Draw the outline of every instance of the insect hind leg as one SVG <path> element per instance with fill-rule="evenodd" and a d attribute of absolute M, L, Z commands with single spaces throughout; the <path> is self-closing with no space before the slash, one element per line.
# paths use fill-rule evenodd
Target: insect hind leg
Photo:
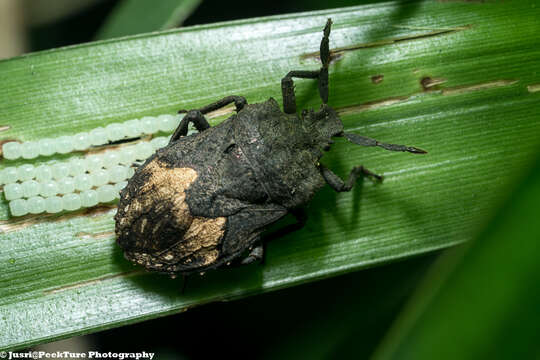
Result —
<path fill-rule="evenodd" d="M 241 96 L 232 95 L 223 98 L 220 100 L 205 106 L 199 109 L 187 111 L 188 110 L 179 110 L 178 113 L 186 113 L 186 114 L 173 134 L 169 143 L 171 143 L 177 140 L 181 137 L 187 135 L 189 122 L 191 122 L 195 125 L 196 129 L 200 132 L 204 131 L 210 127 L 210 126 L 204 115 L 221 108 L 229 104 L 234 102 L 237 112 L 241 110 L 247 104 L 247 100 Z"/>
<path fill-rule="evenodd" d="M 203 115 L 201 111 L 197 110 L 191 110 L 186 112 L 187 113 L 181 121 L 179 125 L 171 137 L 169 143 L 172 143 L 177 140 L 181 137 L 187 135 L 189 122 L 192 122 L 195 126 L 198 131 L 201 132 L 211 127 L 206 119 Z"/>
<path fill-rule="evenodd" d="M 242 265 L 246 265 L 258 262 L 262 263 L 264 258 L 264 247 L 263 243 L 260 243 L 254 247 L 250 250 L 249 255 L 242 259 L 240 263 Z"/>

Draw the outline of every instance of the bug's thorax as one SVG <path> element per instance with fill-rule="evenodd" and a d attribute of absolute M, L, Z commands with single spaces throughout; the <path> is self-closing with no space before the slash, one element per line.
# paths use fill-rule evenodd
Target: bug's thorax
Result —
<path fill-rule="evenodd" d="M 319 110 L 320 111 L 304 110 L 302 113 L 301 119 L 305 133 L 305 136 L 310 139 L 309 146 L 314 149 L 323 150 L 329 150 L 330 146 L 332 143 L 332 137 L 342 134 L 343 130 L 343 125 L 341 120 L 337 114 L 332 108 L 325 104 L 323 104 Z"/>
<path fill-rule="evenodd" d="M 337 114 L 330 106 L 323 104 L 318 111 L 310 110 L 304 110 L 300 116 L 293 114 L 286 114 L 281 111 L 276 101 L 272 98 L 264 103 L 251 105 L 249 112 L 250 116 L 243 116 L 244 125 L 248 128 L 256 128 L 253 137 L 255 142 L 255 137 L 259 137 L 261 142 L 276 150 L 285 148 L 294 149 L 296 153 L 303 151 L 311 152 L 313 156 L 313 163 L 316 163 L 322 155 L 323 150 L 328 150 L 334 136 L 339 136 L 343 131 L 343 126 L 341 120 Z"/>
<path fill-rule="evenodd" d="M 317 190 L 324 186 L 324 180 L 321 175 L 318 166 L 319 160 L 330 145 L 332 136 L 339 134 L 344 130 L 338 115 L 329 107 L 324 104 L 319 111 L 311 111 L 305 112 L 301 115 L 283 113 L 277 103 L 273 98 L 263 103 L 249 105 L 234 118 L 235 127 L 235 140 L 250 163 L 254 173 L 271 200 L 288 208 L 293 208 L 310 200 Z"/>

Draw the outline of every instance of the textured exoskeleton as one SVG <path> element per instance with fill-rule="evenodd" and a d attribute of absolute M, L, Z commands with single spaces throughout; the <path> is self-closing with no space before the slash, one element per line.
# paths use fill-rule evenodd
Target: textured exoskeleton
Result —
<path fill-rule="evenodd" d="M 382 143 L 372 139 L 345 132 L 339 116 L 326 102 L 328 98 L 328 66 L 330 61 L 329 38 L 331 23 L 330 18 L 325 26 L 321 49 L 322 68 L 317 71 L 291 71 L 282 79 L 283 111 L 273 97 L 262 103 L 248 104 L 242 96 L 230 96 L 197 110 L 188 111 L 166 147 L 159 150 L 139 167 L 122 192 L 116 218 L 117 243 L 123 248 L 126 258 L 149 269 L 171 274 L 188 274 L 218 267 L 231 262 L 249 263 L 262 257 L 262 232 L 270 225 L 290 212 L 298 218 L 298 225 L 290 226 L 288 230 L 299 228 L 306 219 L 301 206 L 309 201 L 317 191 L 327 183 L 337 191 L 349 191 L 359 175 L 368 175 L 379 181 L 383 178 L 360 166 L 353 168 L 346 183 L 319 162 L 323 152 L 329 150 L 333 137 L 343 136 L 354 143 L 366 146 L 379 146 L 389 150 L 425 153 L 418 148 Z M 323 103 L 318 111 L 303 111 L 301 117 L 296 114 L 293 77 L 318 79 L 320 95 Z M 236 114 L 215 127 L 210 127 L 203 115 L 231 103 L 236 104 Z M 186 137 L 189 122 L 193 122 L 199 132 Z"/>

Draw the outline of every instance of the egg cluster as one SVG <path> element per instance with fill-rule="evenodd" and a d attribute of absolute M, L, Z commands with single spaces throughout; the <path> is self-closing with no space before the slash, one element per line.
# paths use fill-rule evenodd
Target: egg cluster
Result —
<path fill-rule="evenodd" d="M 148 141 L 143 141 L 136 144 L 123 146 L 119 149 L 107 151 L 101 154 L 92 154 L 85 157 L 78 157 L 65 161 L 54 161 L 37 166 L 27 164 L 16 167 L 10 167 L 0 170 L 0 184 L 4 184 L 4 194 L 9 203 L 10 211 L 13 216 L 22 216 L 27 214 L 54 213 L 66 210 L 73 211 L 83 207 L 90 207 L 102 203 L 106 203 L 118 198 L 120 190 L 124 188 L 129 178 L 133 175 L 134 170 L 131 166 L 136 160 L 144 160 L 153 154 L 156 150 L 165 146 L 169 141 L 169 137 L 158 137 Z"/>
<path fill-rule="evenodd" d="M 54 154 L 65 154 L 74 151 L 80 151 L 88 149 L 92 146 L 96 146 L 128 138 L 138 137 L 144 134 L 153 134 L 159 132 L 171 132 L 175 130 L 184 115 L 162 115 L 155 117 L 144 117 L 140 119 L 129 120 L 121 123 L 113 123 L 104 127 L 99 127 L 87 132 L 78 133 L 72 136 L 63 136 L 55 138 L 46 138 L 35 141 L 29 141 L 21 143 L 13 141 L 4 143 L 2 147 L 3 156 L 5 159 L 12 160 L 20 158 L 31 159 L 41 156 L 50 156 Z"/>

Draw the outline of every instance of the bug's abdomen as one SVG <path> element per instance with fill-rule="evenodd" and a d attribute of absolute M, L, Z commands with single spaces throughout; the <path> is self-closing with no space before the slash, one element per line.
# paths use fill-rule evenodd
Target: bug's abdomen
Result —
<path fill-rule="evenodd" d="M 142 167 L 131 180 L 122 194 L 116 218 L 116 228 L 117 242 L 124 250 L 127 258 L 150 269 L 166 272 L 174 272 L 192 270 L 210 265 L 216 261 L 220 254 L 220 243 L 225 232 L 226 217 L 209 218 L 200 216 L 193 216 L 186 201 L 186 191 L 198 177 L 197 171 L 189 167 L 170 168 L 156 159 Z"/>

